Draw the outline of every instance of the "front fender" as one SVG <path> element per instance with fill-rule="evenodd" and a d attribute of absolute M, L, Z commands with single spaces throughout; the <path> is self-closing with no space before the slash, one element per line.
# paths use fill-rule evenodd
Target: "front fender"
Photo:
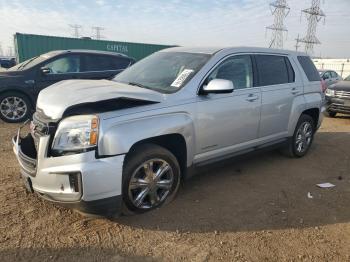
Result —
<path fill-rule="evenodd" d="M 142 140 L 169 134 L 181 134 L 185 140 L 187 152 L 187 164 L 192 163 L 195 145 L 194 144 L 195 139 L 194 136 L 194 126 L 192 118 L 187 113 L 171 113 L 140 118 L 117 123 L 110 123 L 105 127 L 102 125 L 100 138 L 98 148 L 99 155 L 108 156 L 122 154 L 126 154 L 134 144 Z"/>

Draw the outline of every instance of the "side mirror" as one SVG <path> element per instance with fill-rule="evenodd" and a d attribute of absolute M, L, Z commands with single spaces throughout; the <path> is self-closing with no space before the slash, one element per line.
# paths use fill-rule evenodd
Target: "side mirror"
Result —
<path fill-rule="evenodd" d="M 43 67 L 40 69 L 42 74 L 45 75 L 50 74 L 52 72 L 50 68 Z"/>
<path fill-rule="evenodd" d="M 234 85 L 233 85 L 232 81 L 223 79 L 212 79 L 208 84 L 208 85 L 203 86 L 202 90 L 202 94 L 217 93 L 215 94 L 226 93 L 232 93 L 234 89 Z"/>
<path fill-rule="evenodd" d="M 327 75 L 325 75 L 322 77 L 324 80 L 329 79 L 329 76 Z"/>

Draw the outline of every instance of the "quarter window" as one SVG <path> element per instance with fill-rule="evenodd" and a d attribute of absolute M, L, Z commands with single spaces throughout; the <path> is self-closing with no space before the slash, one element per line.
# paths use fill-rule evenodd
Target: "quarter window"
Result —
<path fill-rule="evenodd" d="M 309 81 L 320 81 L 320 77 L 316 68 L 310 57 L 306 56 L 298 56 L 297 58 L 305 73 Z"/>
<path fill-rule="evenodd" d="M 214 79 L 223 79 L 232 81 L 235 89 L 239 89 L 248 88 L 253 86 L 253 77 L 251 57 L 248 55 L 240 55 L 229 58 L 223 62 L 209 75 L 207 83 Z"/>
<path fill-rule="evenodd" d="M 74 55 L 72 56 L 68 56 L 57 59 L 45 65 L 44 67 L 50 69 L 51 73 L 54 74 L 69 73 L 73 73 L 80 72 L 80 60 L 79 56 Z"/>
<path fill-rule="evenodd" d="M 271 85 L 284 84 L 294 82 L 295 74 L 294 76 L 294 71 L 287 57 L 274 55 L 256 55 L 256 60 L 259 76 L 259 86 L 266 86 Z"/>

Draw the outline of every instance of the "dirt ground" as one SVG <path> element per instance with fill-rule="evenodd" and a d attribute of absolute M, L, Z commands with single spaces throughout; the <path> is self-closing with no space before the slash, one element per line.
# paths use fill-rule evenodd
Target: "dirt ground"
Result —
<path fill-rule="evenodd" d="M 209 166 L 200 171 L 198 175 L 185 183 L 175 200 L 167 206 L 147 214 L 118 218 L 113 221 L 106 219 L 89 219 L 77 213 L 46 202 L 31 194 L 27 195 L 19 177 L 19 169 L 12 152 L 10 139 L 18 125 L 0 124 L 0 261 L 182 261 L 350 261 L 350 160 L 350 117 L 343 116 L 335 119 L 326 118 L 316 137 L 312 148 L 307 156 L 301 159 L 289 159 L 273 151 Z M 330 189 L 319 189 L 315 184 L 329 181 L 337 186 Z M 308 198 L 309 191 L 313 198 Z"/>

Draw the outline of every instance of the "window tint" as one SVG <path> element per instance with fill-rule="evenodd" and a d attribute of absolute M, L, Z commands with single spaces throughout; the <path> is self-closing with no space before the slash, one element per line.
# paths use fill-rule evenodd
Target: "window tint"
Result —
<path fill-rule="evenodd" d="M 208 82 L 214 79 L 223 79 L 232 81 L 235 89 L 239 89 L 251 87 L 253 86 L 253 81 L 252 64 L 250 56 L 246 55 L 240 55 L 229 58 L 223 62 L 212 72 L 208 78 Z"/>
<path fill-rule="evenodd" d="M 323 78 L 324 79 L 330 79 L 331 77 L 331 73 L 332 72 L 328 71 L 324 73 Z"/>
<path fill-rule="evenodd" d="M 80 72 L 80 57 L 76 55 L 70 55 L 72 56 L 68 56 L 57 59 L 45 65 L 44 67 L 50 69 L 52 74 L 69 73 L 73 73 Z"/>
<path fill-rule="evenodd" d="M 336 72 L 332 71 L 331 70 L 331 74 L 332 78 L 337 78 L 338 76 Z"/>
<path fill-rule="evenodd" d="M 98 71 L 115 70 L 124 69 L 128 66 L 130 62 L 129 59 L 124 58 L 120 57 L 115 57 L 103 55 L 104 56 L 98 55 L 89 55 L 85 56 L 85 70 L 83 71 Z"/>
<path fill-rule="evenodd" d="M 289 62 L 287 63 L 284 56 L 268 55 L 256 55 L 256 61 L 258 69 L 259 75 L 259 85 L 262 86 L 281 84 L 289 83 L 294 81 L 293 72 L 291 65 L 287 66 Z M 291 78 L 291 81 L 288 79 Z"/>
<path fill-rule="evenodd" d="M 302 67 L 309 81 L 320 81 L 320 77 L 315 66 L 309 56 L 297 56 L 298 60 Z"/>
<path fill-rule="evenodd" d="M 288 82 L 291 83 L 295 82 L 295 73 L 293 68 L 288 57 L 285 57 L 285 61 L 287 66 L 288 74 Z"/>

